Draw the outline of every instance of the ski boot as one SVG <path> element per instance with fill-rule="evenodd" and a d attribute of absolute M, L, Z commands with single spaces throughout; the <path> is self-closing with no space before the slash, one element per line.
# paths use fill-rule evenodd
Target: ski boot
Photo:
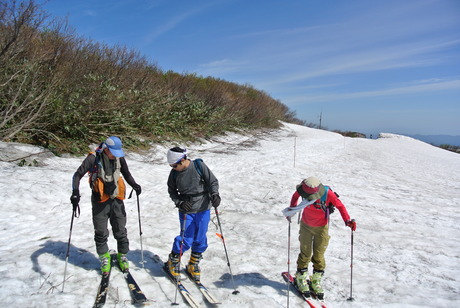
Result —
<path fill-rule="evenodd" d="M 320 300 L 324 300 L 324 293 L 323 289 L 321 285 L 321 280 L 324 273 L 324 271 L 321 271 L 313 270 L 313 274 L 310 278 L 311 284 L 311 288 L 315 296 Z"/>
<path fill-rule="evenodd" d="M 310 291 L 307 279 L 308 277 L 308 269 L 298 269 L 295 275 L 295 278 L 294 282 L 299 291 L 306 297 L 310 297 Z"/>
<path fill-rule="evenodd" d="M 129 269 L 129 263 L 126 254 L 125 254 L 118 252 L 117 257 L 119 266 L 122 272 L 127 272 Z"/>
<path fill-rule="evenodd" d="M 108 275 L 111 269 L 111 257 L 110 252 L 107 251 L 107 252 L 99 256 L 99 258 L 101 262 L 101 271 L 103 275 Z"/>
<path fill-rule="evenodd" d="M 176 280 L 176 281 L 180 281 L 180 255 L 173 252 L 172 251 L 169 255 L 168 260 L 165 265 L 166 268 L 169 272 Z"/>
<path fill-rule="evenodd" d="M 188 265 L 186 266 L 186 270 L 188 274 L 194 281 L 199 282 L 200 280 L 200 272 L 199 263 L 202 258 L 202 254 L 200 253 L 196 253 L 192 252 L 190 258 Z"/>

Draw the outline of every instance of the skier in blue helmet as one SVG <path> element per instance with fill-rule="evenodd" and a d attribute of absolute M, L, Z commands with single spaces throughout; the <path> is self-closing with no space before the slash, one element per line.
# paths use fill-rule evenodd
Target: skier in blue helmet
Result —
<path fill-rule="evenodd" d="M 118 252 L 117 257 L 120 267 L 123 271 L 127 271 L 129 267 L 129 263 L 126 255 L 129 250 L 129 244 L 126 227 L 126 213 L 124 203 L 126 192 L 126 187 L 123 178 L 127 181 L 130 186 L 135 190 L 137 195 L 141 195 L 141 186 L 135 181 L 130 172 L 125 159 L 120 138 L 112 136 L 101 143 L 96 150 L 88 155 L 74 174 L 72 180 L 72 194 L 70 199 L 74 209 L 79 208 L 80 194 L 79 187 L 81 178 L 87 173 L 89 173 L 89 182 L 92 193 L 91 199 L 92 207 L 92 216 L 95 233 L 94 238 L 97 252 L 101 262 L 101 270 L 104 276 L 110 272 L 111 262 L 111 258 L 107 242 L 109 234 L 108 228 L 108 220 L 111 223 L 113 235 L 117 241 Z"/>

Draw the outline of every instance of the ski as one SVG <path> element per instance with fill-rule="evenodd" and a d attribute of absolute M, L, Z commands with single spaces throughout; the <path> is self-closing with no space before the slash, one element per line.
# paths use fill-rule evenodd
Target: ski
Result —
<path fill-rule="evenodd" d="M 109 284 L 109 282 L 111 270 L 106 274 L 103 274 L 98 289 L 95 301 L 93 308 L 99 308 L 103 306 L 105 304 L 107 296 Z"/>
<path fill-rule="evenodd" d="M 146 297 L 133 277 L 129 271 L 127 271 L 122 273 L 128 285 L 131 295 L 133 304 L 139 304 L 144 303 L 148 301 Z"/>
<path fill-rule="evenodd" d="M 132 304 L 138 304 L 136 305 L 142 304 L 148 302 L 148 301 L 146 297 L 142 291 L 132 275 L 129 271 L 129 270 L 124 271 L 120 268 L 119 263 L 117 258 L 117 254 L 112 255 L 112 260 L 115 260 L 116 263 L 118 268 L 122 273 L 127 283 L 132 299 Z"/>
<path fill-rule="evenodd" d="M 325 299 L 322 299 L 318 298 L 318 297 L 314 291 L 311 285 L 311 281 L 309 280 L 308 279 L 308 284 L 310 289 L 311 297 L 315 299 L 315 300 L 319 302 L 322 308 L 327 308 L 326 304 L 324 300 Z"/>
<path fill-rule="evenodd" d="M 210 292 L 207 287 L 204 286 L 201 282 L 202 281 L 197 281 L 185 270 L 186 273 L 190 280 L 197 286 L 199 290 L 209 303 L 214 305 L 221 304 L 220 302 L 215 299 L 215 298 Z"/>
<path fill-rule="evenodd" d="M 327 308 L 326 304 L 324 300 L 325 299 L 318 299 L 312 292 L 312 298 L 313 298 L 317 301 L 318 301 L 321 307 L 323 308 Z"/>
<path fill-rule="evenodd" d="M 282 272 L 282 276 L 284 280 L 290 284 L 297 292 L 297 294 L 305 300 L 310 307 L 311 308 L 317 308 L 314 303 L 313 300 L 313 298 L 309 296 L 308 297 L 303 294 L 297 287 L 294 282 L 294 278 L 290 273 L 286 272 Z"/>
<path fill-rule="evenodd" d="M 165 262 L 163 266 L 163 270 L 166 274 L 169 279 L 175 284 L 181 294 L 189 305 L 194 308 L 201 308 L 200 304 L 196 301 L 192 295 L 185 287 L 180 280 L 178 282 L 175 278 L 170 272 Z"/>

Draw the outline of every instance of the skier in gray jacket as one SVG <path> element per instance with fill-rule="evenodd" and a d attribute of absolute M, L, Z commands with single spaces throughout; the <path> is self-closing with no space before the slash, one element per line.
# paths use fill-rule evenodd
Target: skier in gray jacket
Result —
<path fill-rule="evenodd" d="M 198 265 L 203 253 L 208 247 L 206 235 L 210 218 L 210 210 L 211 206 L 216 207 L 220 206 L 219 184 L 217 179 L 205 163 L 200 159 L 193 160 L 188 159 L 186 149 L 175 147 L 168 150 L 167 159 L 172 169 L 169 175 L 167 184 L 170 197 L 179 210 L 179 216 L 181 228 L 181 234 L 175 238 L 166 266 L 174 278 L 179 279 L 180 261 L 182 254 L 191 248 L 191 254 L 189 262 L 186 268 L 187 274 L 196 281 L 200 281 L 200 269 Z"/>

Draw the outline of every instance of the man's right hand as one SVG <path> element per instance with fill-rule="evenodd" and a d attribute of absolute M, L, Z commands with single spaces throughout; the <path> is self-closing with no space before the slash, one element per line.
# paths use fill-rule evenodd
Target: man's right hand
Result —
<path fill-rule="evenodd" d="M 192 208 L 192 203 L 189 201 L 182 201 L 178 206 L 179 209 L 185 212 L 189 212 Z"/>
<path fill-rule="evenodd" d="M 70 198 L 70 200 L 73 206 L 73 208 L 75 211 L 79 204 L 80 198 L 79 190 L 78 189 L 74 189 Z"/>

